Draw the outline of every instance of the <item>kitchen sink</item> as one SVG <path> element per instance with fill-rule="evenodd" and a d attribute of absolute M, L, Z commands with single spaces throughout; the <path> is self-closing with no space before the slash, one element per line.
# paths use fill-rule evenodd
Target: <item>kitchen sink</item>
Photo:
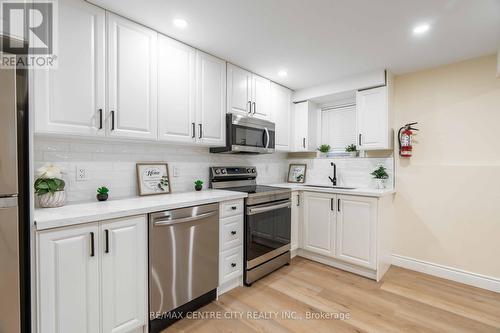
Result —
<path fill-rule="evenodd" d="M 334 186 L 316 185 L 300 185 L 306 187 L 324 188 L 332 189 L 349 190 L 353 190 L 357 188 L 352 187 L 348 187 Z"/>

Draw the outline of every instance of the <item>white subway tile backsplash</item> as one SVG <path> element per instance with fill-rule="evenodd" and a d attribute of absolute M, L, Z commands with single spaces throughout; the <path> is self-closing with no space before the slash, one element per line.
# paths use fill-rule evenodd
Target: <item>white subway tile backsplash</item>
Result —
<path fill-rule="evenodd" d="M 393 173 L 393 158 L 354 158 L 295 160 L 287 160 L 285 153 L 277 153 L 270 155 L 251 155 L 247 156 L 235 155 L 210 154 L 208 148 L 176 145 L 141 143 L 102 142 L 94 140 L 42 137 L 36 136 L 34 142 L 34 170 L 48 163 L 56 164 L 64 170 L 68 202 L 83 202 L 95 200 L 97 186 L 109 186 L 111 199 L 137 196 L 136 171 L 136 163 L 147 161 L 168 162 L 171 185 L 174 192 L 192 191 L 194 186 L 193 182 L 197 179 L 203 180 L 208 188 L 209 166 L 242 165 L 255 165 L 258 171 L 258 182 L 262 184 L 279 183 L 286 181 L 289 163 L 308 163 L 307 184 L 329 184 L 328 176 L 333 172 L 329 162 L 334 161 L 337 165 L 339 185 L 362 187 L 376 187 L 369 173 L 380 164 L 385 165 L 390 175 L 388 183 L 392 185 Z M 76 167 L 85 167 L 89 176 L 87 181 L 76 181 Z M 179 177 L 173 177 L 173 167 L 179 168 Z"/>

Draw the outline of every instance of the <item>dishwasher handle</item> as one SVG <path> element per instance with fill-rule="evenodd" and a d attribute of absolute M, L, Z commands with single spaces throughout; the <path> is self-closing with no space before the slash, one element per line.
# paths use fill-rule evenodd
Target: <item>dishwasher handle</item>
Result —
<path fill-rule="evenodd" d="M 154 226 L 174 225 L 175 224 L 190 222 L 206 218 L 215 215 L 219 212 L 215 211 L 211 211 L 213 212 L 210 212 L 194 216 L 176 219 L 159 219 L 154 221 Z"/>

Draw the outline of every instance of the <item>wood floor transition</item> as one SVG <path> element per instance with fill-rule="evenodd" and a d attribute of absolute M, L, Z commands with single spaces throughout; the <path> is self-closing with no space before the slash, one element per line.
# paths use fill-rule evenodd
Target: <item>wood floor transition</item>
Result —
<path fill-rule="evenodd" d="M 449 332 L 500 332 L 500 294 L 472 287 L 397 267 L 392 267 L 380 283 L 302 258 L 295 258 L 290 266 L 284 267 L 256 283 L 251 288 L 241 287 L 223 295 L 216 301 L 200 309 L 198 313 L 203 319 L 183 319 L 161 333 L 180 332 L 278 332 L 340 332 L 434 332 L 438 333 Z M 322 319 L 312 318 L 323 315 Z"/>

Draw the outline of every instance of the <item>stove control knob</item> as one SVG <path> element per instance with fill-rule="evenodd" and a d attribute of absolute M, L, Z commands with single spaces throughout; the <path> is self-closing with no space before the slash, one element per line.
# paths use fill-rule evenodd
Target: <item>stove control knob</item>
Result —
<path fill-rule="evenodd" d="M 252 173 L 256 173 L 256 172 L 255 168 L 252 168 L 251 172 L 252 170 Z"/>
<path fill-rule="evenodd" d="M 220 174 L 220 169 L 215 169 L 215 174 Z"/>
<path fill-rule="evenodd" d="M 226 169 L 222 169 L 221 172 L 222 174 L 226 174 L 227 173 Z"/>

